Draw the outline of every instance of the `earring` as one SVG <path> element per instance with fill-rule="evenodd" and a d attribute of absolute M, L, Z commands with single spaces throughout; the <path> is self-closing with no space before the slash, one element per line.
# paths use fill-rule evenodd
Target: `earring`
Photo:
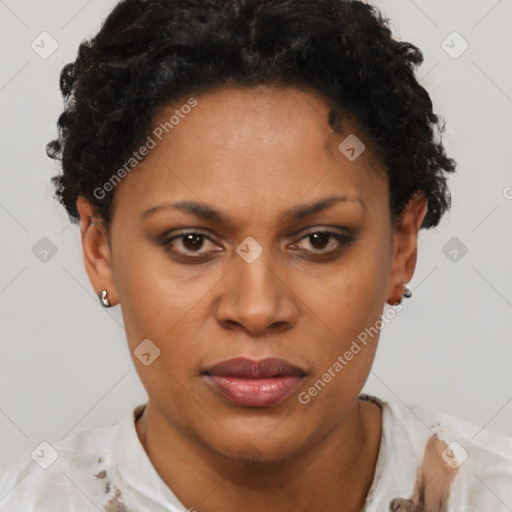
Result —
<path fill-rule="evenodd" d="M 107 290 L 103 289 L 101 293 L 101 297 L 100 300 L 103 307 L 111 307 L 111 304 L 107 297 Z"/>
<path fill-rule="evenodd" d="M 412 297 L 412 293 L 410 289 L 409 289 L 405 283 L 403 283 L 403 297 L 408 298 Z"/>

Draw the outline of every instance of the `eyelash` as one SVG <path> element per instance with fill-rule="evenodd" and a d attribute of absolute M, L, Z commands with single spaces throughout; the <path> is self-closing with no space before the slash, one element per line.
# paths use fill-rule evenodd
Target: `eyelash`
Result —
<path fill-rule="evenodd" d="M 301 241 L 316 234 L 320 234 L 329 236 L 328 245 L 333 238 L 339 243 L 339 247 L 334 250 L 321 252 L 324 250 L 317 251 L 313 250 L 305 250 L 309 257 L 318 258 L 334 257 L 340 253 L 342 249 L 350 245 L 355 241 L 355 237 L 349 234 L 344 234 L 327 230 L 317 229 L 305 234 L 291 245 L 296 245 Z M 219 251 L 215 250 L 209 251 L 205 253 L 196 252 L 192 251 L 184 254 L 171 249 L 172 242 L 178 239 L 182 240 L 187 236 L 192 235 L 196 235 L 212 242 L 215 243 L 210 237 L 197 231 L 186 231 L 162 240 L 161 245 L 175 256 L 181 257 L 191 262 L 195 261 L 202 262 L 208 259 L 208 256 Z M 206 257 L 190 256 L 186 254 L 198 254 L 203 255 Z"/>

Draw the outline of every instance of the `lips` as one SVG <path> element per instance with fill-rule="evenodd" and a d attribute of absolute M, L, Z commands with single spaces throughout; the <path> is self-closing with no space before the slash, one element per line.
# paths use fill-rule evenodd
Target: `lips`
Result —
<path fill-rule="evenodd" d="M 269 378 L 281 376 L 304 376 L 305 372 L 300 368 L 282 359 L 274 358 L 267 358 L 260 361 L 255 361 L 245 358 L 234 358 L 217 364 L 207 369 L 205 373 L 209 375 L 226 376 L 242 378 Z"/>
<path fill-rule="evenodd" d="M 303 378 L 306 374 L 304 370 L 282 359 L 274 358 L 267 358 L 257 362 L 246 358 L 234 358 L 217 364 L 207 369 L 203 374 L 208 382 L 217 393 L 235 405 L 247 407 L 267 407 L 279 404 L 294 392 L 301 383 Z"/>

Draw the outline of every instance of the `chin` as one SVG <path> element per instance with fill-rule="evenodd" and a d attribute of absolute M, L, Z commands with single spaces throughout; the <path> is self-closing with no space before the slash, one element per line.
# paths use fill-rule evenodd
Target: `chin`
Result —
<path fill-rule="evenodd" d="M 281 430 L 275 428 L 254 430 L 254 424 L 252 429 L 245 430 L 226 427 L 226 431 L 233 435 L 228 434 L 221 440 L 203 439 L 214 452 L 223 457 L 249 465 L 257 465 L 279 463 L 291 458 L 307 448 L 308 442 L 308 437 L 303 431 L 296 435 L 288 425 Z"/>

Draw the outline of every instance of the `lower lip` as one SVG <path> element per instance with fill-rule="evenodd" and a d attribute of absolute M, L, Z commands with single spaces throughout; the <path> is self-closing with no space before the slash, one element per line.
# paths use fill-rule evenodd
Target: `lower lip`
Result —
<path fill-rule="evenodd" d="M 249 407 L 267 407 L 276 405 L 282 402 L 296 390 L 302 381 L 302 377 L 296 376 L 286 376 L 270 378 L 238 378 L 227 376 L 206 375 L 207 381 L 211 383 L 216 391 L 235 405 Z"/>

